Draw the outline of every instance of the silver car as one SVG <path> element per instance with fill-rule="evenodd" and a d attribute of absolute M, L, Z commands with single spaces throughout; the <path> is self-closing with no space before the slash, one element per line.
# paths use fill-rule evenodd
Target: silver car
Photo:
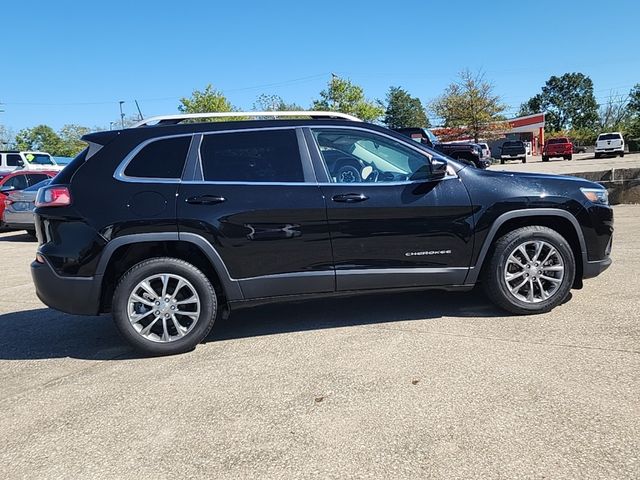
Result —
<path fill-rule="evenodd" d="M 10 229 L 25 230 L 31 235 L 35 237 L 35 225 L 33 211 L 35 207 L 35 201 L 37 193 L 40 188 L 48 185 L 52 179 L 48 179 L 42 181 L 23 190 L 9 193 L 5 201 L 5 208 L 3 216 L 3 222 L 5 227 Z"/>

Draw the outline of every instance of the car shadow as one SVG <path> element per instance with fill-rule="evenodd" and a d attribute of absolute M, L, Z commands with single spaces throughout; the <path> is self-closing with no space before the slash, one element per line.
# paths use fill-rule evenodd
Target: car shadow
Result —
<path fill-rule="evenodd" d="M 228 319 L 218 321 L 204 343 L 294 332 L 406 321 L 423 321 L 436 320 L 444 316 L 461 317 L 502 317 L 508 314 L 496 308 L 479 292 L 475 290 L 467 293 L 453 293 L 430 291 L 339 297 L 270 304 L 233 311 Z M 88 360 L 116 360 L 144 358 L 129 347 L 119 335 L 109 315 L 90 317 L 68 315 L 47 308 L 0 314 L 0 360 L 25 360 L 69 357 Z"/>
<path fill-rule="evenodd" d="M 0 231 L 0 242 L 17 242 L 36 243 L 38 239 L 26 233 L 26 231 L 8 231 Z"/>

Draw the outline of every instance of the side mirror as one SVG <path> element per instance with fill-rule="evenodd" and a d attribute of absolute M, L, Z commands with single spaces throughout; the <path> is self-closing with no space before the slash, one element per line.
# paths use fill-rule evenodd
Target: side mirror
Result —
<path fill-rule="evenodd" d="M 0 189 L 0 193 L 7 193 L 16 190 L 15 186 L 11 185 L 12 186 L 2 186 Z"/>
<path fill-rule="evenodd" d="M 431 171 L 430 180 L 440 180 L 444 178 L 447 173 L 447 169 L 448 165 L 446 161 L 441 159 L 433 158 L 431 162 Z"/>

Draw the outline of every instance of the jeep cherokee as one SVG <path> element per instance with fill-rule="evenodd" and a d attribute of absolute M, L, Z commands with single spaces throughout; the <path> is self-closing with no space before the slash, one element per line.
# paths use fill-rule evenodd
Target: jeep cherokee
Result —
<path fill-rule="evenodd" d="M 582 287 L 582 280 L 599 274 L 609 266 L 613 223 L 606 190 L 598 184 L 572 177 L 482 170 L 465 165 L 393 131 L 333 112 L 261 112 L 263 116 L 306 116 L 312 118 L 250 120 L 194 123 L 197 118 L 230 116 L 226 114 L 175 115 L 146 120 L 134 128 L 88 134 L 83 138 L 89 146 L 37 194 L 36 223 L 39 247 L 31 269 L 38 297 L 50 307 L 74 314 L 93 315 L 110 312 L 125 339 L 148 354 L 170 354 L 191 350 L 207 336 L 217 316 L 226 315 L 233 307 L 280 299 L 395 290 L 420 289 L 469 290 L 478 282 L 497 305 L 518 315 L 547 312 L 568 298 L 570 289 Z M 234 116 L 260 115 L 234 112 Z"/>

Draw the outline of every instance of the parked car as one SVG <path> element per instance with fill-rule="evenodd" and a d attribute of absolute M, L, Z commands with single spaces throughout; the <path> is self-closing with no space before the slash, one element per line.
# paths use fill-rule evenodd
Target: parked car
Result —
<path fill-rule="evenodd" d="M 614 132 L 610 133 L 601 133 L 596 140 L 595 153 L 595 158 L 599 158 L 603 156 L 608 155 L 624 157 L 624 140 L 622 134 L 619 132 Z"/>
<path fill-rule="evenodd" d="M 428 129 L 424 128 L 401 128 L 396 131 L 411 138 L 416 141 L 434 149 L 450 157 L 480 168 L 487 168 L 492 163 L 483 158 L 482 150 L 478 144 L 466 142 L 462 142 L 442 143 L 435 134 Z"/>
<path fill-rule="evenodd" d="M 492 154 L 488 144 L 486 143 L 479 143 L 478 145 L 480 146 L 482 153 L 482 158 L 491 162 L 492 156 Z"/>
<path fill-rule="evenodd" d="M 11 192 L 7 195 L 4 201 L 5 208 L 2 218 L 5 227 L 12 230 L 26 230 L 27 233 L 35 237 L 36 233 L 33 211 L 35 208 L 35 199 L 38 190 L 51 182 L 51 177 L 37 183 L 23 190 Z"/>
<path fill-rule="evenodd" d="M 526 148 L 523 141 L 507 141 L 502 144 L 501 150 L 500 163 L 504 164 L 506 160 L 520 160 L 524 163 L 526 163 L 527 154 L 526 153 Z"/>
<path fill-rule="evenodd" d="M 586 147 L 584 146 L 576 145 L 574 142 L 573 145 L 573 152 L 574 154 L 581 153 L 586 153 Z"/>
<path fill-rule="evenodd" d="M 62 170 L 63 166 L 58 164 L 52 156 L 46 152 L 30 151 L 0 151 L 0 171 L 27 170 L 40 170 L 57 171 Z"/>
<path fill-rule="evenodd" d="M 547 312 L 567 299 L 571 288 L 581 288 L 583 279 L 595 276 L 609 267 L 614 214 L 603 186 L 577 177 L 496 171 L 473 168 L 391 130 L 335 112 L 269 112 L 274 117 L 309 115 L 311 119 L 255 120 L 195 123 L 198 118 L 227 116 L 222 113 L 172 115 L 145 120 L 130 129 L 92 133 L 82 138 L 90 145 L 46 186 L 37 192 L 35 219 L 39 246 L 31 269 L 38 297 L 52 308 L 75 314 L 93 315 L 110 312 L 120 333 L 134 346 L 150 354 L 171 354 L 190 350 L 206 337 L 217 317 L 226 316 L 231 309 L 270 301 L 333 295 L 424 289 L 467 291 L 480 281 L 491 301 L 516 315 Z M 361 172 L 341 176 L 342 160 L 357 161 Z M 232 113 L 244 117 L 259 116 L 262 112 Z"/>
<path fill-rule="evenodd" d="M 566 137 L 560 137 L 547 140 L 544 145 L 543 149 L 542 158 L 542 162 L 548 162 L 550 158 L 561 157 L 567 160 L 572 160 L 573 148 L 574 148 L 572 142 Z"/>
<path fill-rule="evenodd" d="M 9 172 L 0 172 L 0 228 L 5 229 L 7 228 L 3 220 L 6 199 L 10 193 L 23 190 L 42 181 L 55 176 L 59 172 L 53 171 L 42 171 L 20 170 Z"/>

